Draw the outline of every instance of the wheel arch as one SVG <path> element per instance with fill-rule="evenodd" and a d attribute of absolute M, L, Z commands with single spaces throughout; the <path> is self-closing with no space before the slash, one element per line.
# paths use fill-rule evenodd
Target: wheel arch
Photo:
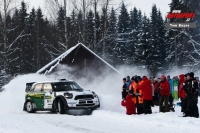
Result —
<path fill-rule="evenodd" d="M 67 101 L 64 96 L 60 95 L 56 97 L 53 102 L 53 106 L 57 111 L 58 107 L 57 104 L 58 106 L 58 101 L 61 100 L 62 100 L 62 101 L 64 105 L 64 109 L 66 110 L 68 106 Z"/>
<path fill-rule="evenodd" d="M 26 100 L 24 104 L 23 110 L 26 111 L 27 111 L 26 107 L 26 103 L 29 101 L 33 103 L 35 102 L 31 99 L 30 98 L 26 99 Z"/>

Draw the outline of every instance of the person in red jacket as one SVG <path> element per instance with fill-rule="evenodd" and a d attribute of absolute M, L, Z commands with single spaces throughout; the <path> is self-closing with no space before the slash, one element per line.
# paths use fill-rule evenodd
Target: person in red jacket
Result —
<path fill-rule="evenodd" d="M 160 89 L 160 94 L 161 98 L 160 96 L 159 107 L 159 112 L 169 112 L 169 105 L 168 105 L 170 93 L 170 85 L 168 81 L 166 80 L 166 76 L 164 75 L 161 76 L 161 81 L 159 89 Z M 163 110 L 162 111 L 163 101 L 165 104 L 165 109 Z"/>
<path fill-rule="evenodd" d="M 126 97 L 126 100 L 123 100 L 121 103 L 121 105 L 126 107 L 126 114 L 129 115 L 136 114 L 136 111 L 135 104 L 132 100 L 132 95 L 128 94 Z"/>
<path fill-rule="evenodd" d="M 184 89 L 183 90 L 183 85 L 187 79 L 187 74 L 183 75 L 185 74 L 180 74 L 182 75 L 179 75 L 180 82 L 179 89 L 179 96 L 181 100 L 181 112 L 185 112 L 185 111 L 187 108 L 187 104 L 186 93 Z"/>
<path fill-rule="evenodd" d="M 139 84 L 136 89 L 141 90 L 142 90 L 143 105 L 144 109 L 144 113 L 147 114 L 151 114 L 152 112 L 151 108 L 152 98 L 152 89 L 151 80 L 149 80 L 145 75 L 142 80 L 143 80 L 143 82 L 140 86 Z"/>

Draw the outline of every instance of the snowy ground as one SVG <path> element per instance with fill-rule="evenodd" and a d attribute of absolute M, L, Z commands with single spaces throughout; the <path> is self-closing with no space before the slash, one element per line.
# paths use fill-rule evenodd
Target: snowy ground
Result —
<path fill-rule="evenodd" d="M 42 76 L 34 74 L 28 74 L 30 75 L 19 76 L 13 80 L 6 86 L 4 91 L 0 93 L 0 133 L 42 133 L 46 132 L 51 133 L 64 133 L 62 132 L 71 133 L 125 133 L 140 132 L 145 133 L 149 132 L 158 133 L 171 133 L 176 132 L 185 133 L 200 132 L 200 127 L 199 129 L 200 122 L 200 118 L 185 118 L 181 117 L 180 107 L 178 106 L 175 107 L 176 112 L 164 113 L 158 113 L 158 107 L 153 107 L 153 114 L 149 115 L 137 115 L 127 116 L 125 113 L 125 108 L 120 105 L 121 99 L 120 91 L 122 83 L 117 81 L 121 81 L 121 79 L 112 80 L 104 79 L 101 83 L 97 83 L 91 84 L 87 86 L 80 79 L 80 82 L 85 88 L 93 90 L 100 96 L 101 100 L 101 108 L 93 112 L 92 115 L 84 115 L 80 116 L 68 115 L 52 114 L 48 112 L 38 112 L 33 114 L 29 114 L 22 111 L 23 107 L 23 103 L 25 98 L 25 83 L 33 81 L 49 80 L 49 78 Z"/>

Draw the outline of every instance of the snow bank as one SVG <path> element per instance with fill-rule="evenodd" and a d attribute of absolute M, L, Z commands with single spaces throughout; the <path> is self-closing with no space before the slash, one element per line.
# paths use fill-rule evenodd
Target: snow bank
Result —
<path fill-rule="evenodd" d="M 6 85 L 4 87 L 4 91 L 0 93 L 0 107 L 4 107 L 0 109 L 2 110 L 0 111 L 8 112 L 12 111 L 17 112 L 22 112 L 23 108 L 23 104 L 25 100 L 25 93 L 26 83 L 35 81 L 33 82 L 44 80 L 49 80 L 49 78 L 41 75 L 35 74 L 28 74 L 26 75 L 22 75 L 18 76 L 12 80 Z"/>
<path fill-rule="evenodd" d="M 73 76 L 66 72 L 64 72 L 54 75 L 49 75 L 48 77 L 36 74 L 21 75 L 17 77 L 4 87 L 6 89 L 0 93 L 0 132 L 5 133 L 24 133 L 28 132 L 32 133 L 36 132 L 38 133 L 51 132 L 64 133 L 62 132 L 77 133 L 112 133 L 139 132 L 170 133 L 180 132 L 183 133 L 195 133 L 199 131 L 200 119 L 187 117 L 187 118 L 180 117 L 182 115 L 180 106 L 176 106 L 175 112 L 163 113 L 159 113 L 158 107 L 152 107 L 153 114 L 149 115 L 135 115 L 129 116 L 125 114 L 126 109 L 120 105 L 121 101 L 121 96 L 122 78 L 128 75 L 132 76 L 137 75 L 145 76 L 147 72 L 132 68 L 130 69 L 124 67 L 119 71 L 124 75 L 113 75 L 107 74 L 107 76 L 102 77 L 93 82 L 92 81 L 88 83 L 85 79 L 74 79 Z M 51 114 L 48 112 L 38 112 L 34 114 L 30 114 L 23 111 L 23 107 L 25 92 L 25 85 L 27 82 L 53 80 L 67 77 L 72 77 L 69 79 L 75 80 L 79 84 L 85 89 L 88 90 L 88 89 L 93 90 L 99 95 L 101 102 L 101 108 L 93 112 L 92 115 L 87 116 L 59 115 L 61 114 Z"/>

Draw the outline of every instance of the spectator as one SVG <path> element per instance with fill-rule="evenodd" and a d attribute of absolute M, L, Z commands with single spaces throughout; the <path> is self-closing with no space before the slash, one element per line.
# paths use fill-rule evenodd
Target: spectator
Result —
<path fill-rule="evenodd" d="M 168 81 L 167 80 L 165 75 L 162 75 L 161 78 L 160 87 L 159 87 L 161 98 L 160 96 L 159 107 L 159 112 L 169 112 L 169 105 L 168 105 L 170 93 L 170 85 Z M 165 103 L 164 107 L 165 106 L 163 110 L 162 108 L 163 106 L 163 102 Z"/>
<path fill-rule="evenodd" d="M 170 94 L 169 99 L 170 107 L 172 107 L 173 101 L 173 96 L 172 96 L 174 89 L 174 85 L 173 81 L 170 77 L 170 75 L 167 76 L 167 81 L 169 82 L 170 86 Z"/>
<path fill-rule="evenodd" d="M 174 76 L 173 83 L 174 89 L 172 95 L 175 100 L 178 100 L 178 94 L 179 80 L 177 76 L 175 78 Z"/>
<path fill-rule="evenodd" d="M 153 96 L 154 105 L 158 105 L 157 106 L 159 105 L 159 101 L 158 90 L 158 82 L 156 78 L 154 78 L 154 84 L 153 82 L 154 88 L 154 98 Z"/>
<path fill-rule="evenodd" d="M 187 109 L 186 109 L 184 117 L 191 116 L 189 117 L 194 117 L 198 118 L 199 116 L 198 105 L 197 107 L 198 99 L 198 83 L 197 83 L 195 78 L 194 80 L 194 74 L 195 73 L 191 72 L 187 75 L 187 80 L 185 86 L 184 84 L 183 88 L 186 92 L 187 96 L 186 95 L 187 101 Z"/>
<path fill-rule="evenodd" d="M 122 99 L 125 99 L 127 94 L 128 94 L 127 89 L 126 78 L 123 78 L 123 82 L 122 91 Z"/>
<path fill-rule="evenodd" d="M 144 113 L 147 114 L 151 114 L 152 112 L 151 108 L 152 94 L 152 89 L 151 82 L 145 75 L 142 80 L 143 82 L 142 84 L 137 86 L 136 89 L 141 90 L 142 90 L 143 105 L 144 109 Z"/>
<path fill-rule="evenodd" d="M 185 85 L 187 74 L 183 75 L 185 74 L 180 74 L 182 75 L 179 75 L 180 80 L 179 93 L 180 98 L 181 102 L 181 112 L 185 112 L 187 107 L 187 102 L 185 89 L 184 91 L 183 87 L 184 83 Z"/>
<path fill-rule="evenodd" d="M 135 104 L 132 100 L 132 95 L 128 94 L 126 97 L 126 100 L 122 100 L 121 105 L 126 107 L 126 114 L 129 115 L 136 114 Z"/>
<path fill-rule="evenodd" d="M 128 90 L 131 83 L 130 76 L 127 76 L 126 80 L 127 88 Z"/>

